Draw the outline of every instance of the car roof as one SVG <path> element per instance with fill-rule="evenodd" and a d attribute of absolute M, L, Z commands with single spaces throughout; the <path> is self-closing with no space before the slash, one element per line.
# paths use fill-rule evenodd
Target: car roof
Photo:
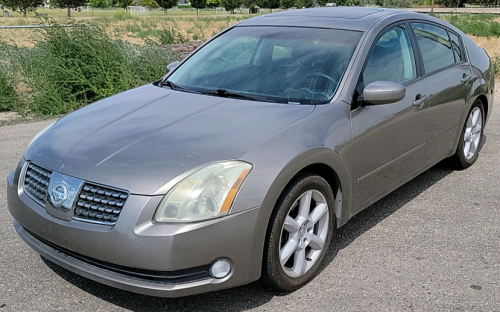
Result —
<path fill-rule="evenodd" d="M 399 10 L 370 7 L 324 7 L 322 8 L 315 8 L 291 10 L 282 12 L 268 14 L 249 19 L 238 24 L 237 26 L 282 26 L 305 27 L 333 28 L 336 29 L 346 29 L 362 31 L 366 30 L 372 23 L 381 17 L 400 14 L 404 15 L 413 14 L 416 16 L 423 16 L 420 14 Z"/>

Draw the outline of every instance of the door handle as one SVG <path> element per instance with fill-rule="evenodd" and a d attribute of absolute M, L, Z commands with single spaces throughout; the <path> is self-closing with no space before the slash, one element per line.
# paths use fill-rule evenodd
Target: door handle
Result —
<path fill-rule="evenodd" d="M 425 102 L 428 98 L 428 95 L 425 95 L 417 94 L 415 99 L 413 103 L 413 105 L 420 109 L 422 108 Z"/>
<path fill-rule="evenodd" d="M 467 82 L 471 79 L 471 75 L 464 73 L 463 74 L 461 80 L 462 83 L 467 84 Z"/>

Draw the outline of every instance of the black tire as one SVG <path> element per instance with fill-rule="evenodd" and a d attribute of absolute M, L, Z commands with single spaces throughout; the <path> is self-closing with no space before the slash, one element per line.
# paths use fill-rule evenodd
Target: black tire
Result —
<path fill-rule="evenodd" d="M 278 200 L 269 222 L 264 250 L 262 276 L 261 280 L 266 284 L 280 291 L 292 291 L 305 285 L 317 275 L 330 245 L 334 233 L 336 229 L 334 202 L 334 197 L 331 189 L 326 180 L 319 176 L 312 174 L 303 174 L 292 180 Z M 289 257 L 283 256 L 286 262 L 283 266 L 280 260 L 280 251 L 283 246 L 293 246 L 296 240 L 298 242 Z M 306 207 L 303 211 L 307 216 L 299 215 L 300 200 L 307 204 L 309 193 L 311 199 L 308 204 L 301 206 Z M 297 223 L 292 225 L 283 226 L 288 216 Z M 288 231 L 285 227 L 293 227 L 294 233 Z M 324 238 L 323 248 L 318 247 L 323 238 Z M 296 269 L 303 272 L 296 273 Z M 283 251 L 283 255 L 288 254 Z"/>
<path fill-rule="evenodd" d="M 455 154 L 452 156 L 452 160 L 455 167 L 460 170 L 468 168 L 476 162 L 479 153 L 483 138 L 483 132 L 485 119 L 483 103 L 478 99 L 477 99 L 472 106 L 466 118 L 461 134 Z M 476 126 L 471 128 L 472 124 L 470 124 L 472 116 L 472 114 L 479 112 L 478 121 L 476 122 Z M 473 147 L 473 152 L 469 152 L 466 156 L 465 148 L 468 144 Z M 479 124 L 480 129 L 476 128 Z M 473 136 L 469 135 L 473 132 Z M 478 142 L 475 145 L 474 142 Z"/>

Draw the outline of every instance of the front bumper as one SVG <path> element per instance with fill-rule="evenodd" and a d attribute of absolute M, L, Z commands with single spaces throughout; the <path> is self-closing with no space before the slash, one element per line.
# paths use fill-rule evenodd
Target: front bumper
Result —
<path fill-rule="evenodd" d="M 18 179 L 13 173 L 8 177 L 7 196 L 9 210 L 15 220 L 14 225 L 18 233 L 27 244 L 40 254 L 55 263 L 71 271 L 101 283 L 133 292 L 162 297 L 178 297 L 233 287 L 249 283 L 260 277 L 265 234 L 273 203 L 222 218 L 193 224 L 153 224 L 150 217 L 161 198 L 131 195 L 116 225 L 112 226 L 99 225 L 73 220 L 68 221 L 55 218 L 47 213 L 44 208 L 28 197 L 18 185 Z M 222 258 L 229 260 L 232 266 L 230 274 L 225 278 L 217 279 L 210 276 L 208 269 L 211 263 Z"/>

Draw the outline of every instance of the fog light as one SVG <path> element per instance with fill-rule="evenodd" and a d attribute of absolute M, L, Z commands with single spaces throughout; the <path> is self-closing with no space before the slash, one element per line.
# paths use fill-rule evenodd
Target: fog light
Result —
<path fill-rule="evenodd" d="M 219 259 L 213 263 L 210 269 L 210 274 L 215 278 L 216 278 L 220 279 L 225 277 L 230 273 L 231 269 L 231 265 L 229 261 L 224 259 Z"/>

